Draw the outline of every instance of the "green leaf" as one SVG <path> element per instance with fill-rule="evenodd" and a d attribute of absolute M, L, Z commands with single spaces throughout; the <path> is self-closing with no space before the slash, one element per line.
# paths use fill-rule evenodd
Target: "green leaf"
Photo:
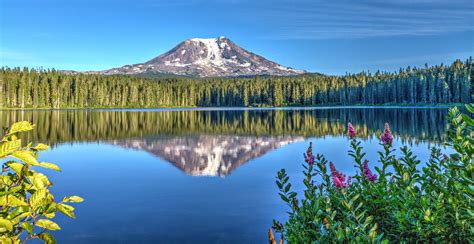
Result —
<path fill-rule="evenodd" d="M 60 167 L 55 164 L 46 162 L 40 162 L 38 166 L 54 170 L 59 171 L 61 171 Z"/>
<path fill-rule="evenodd" d="M 285 195 L 280 193 L 281 194 L 279 194 L 282 200 L 288 203 L 289 201 L 289 200 Z"/>
<path fill-rule="evenodd" d="M 346 208 L 350 210 L 351 208 L 352 210 L 352 205 L 348 202 L 344 200 L 343 202 L 342 200 L 342 203 Z"/>
<path fill-rule="evenodd" d="M 10 221 L 6 219 L 0 218 L 0 232 L 4 232 L 11 231 L 13 230 L 13 226 L 11 222 L 12 221 Z"/>
<path fill-rule="evenodd" d="M 284 191 L 285 192 L 289 192 L 289 191 L 291 188 L 291 183 L 288 183 L 285 188 Z"/>
<path fill-rule="evenodd" d="M 21 172 L 24 166 L 23 164 L 11 161 L 11 162 L 6 163 L 7 166 L 13 170 L 16 174 L 21 175 Z"/>
<path fill-rule="evenodd" d="M 51 219 L 55 217 L 56 213 L 55 215 L 55 212 L 50 212 L 52 213 L 48 213 L 44 214 L 44 217 Z"/>
<path fill-rule="evenodd" d="M 33 129 L 35 125 L 27 121 L 21 121 L 23 122 L 19 122 L 15 123 L 10 127 L 9 134 L 13 134 L 21 132 L 29 131 Z"/>
<path fill-rule="evenodd" d="M 31 223 L 27 222 L 23 222 L 21 225 L 23 229 L 24 229 L 30 234 L 34 233 L 33 232 L 33 227 Z"/>
<path fill-rule="evenodd" d="M 8 141 L 2 142 L 0 144 L 0 158 L 4 158 L 4 157 L 8 156 L 18 150 L 21 146 L 21 140 L 17 139 L 19 140 Z"/>
<path fill-rule="evenodd" d="M 403 181 L 408 181 L 410 176 L 408 172 L 404 172 L 406 173 L 403 173 Z"/>
<path fill-rule="evenodd" d="M 84 199 L 78 196 L 71 196 L 69 197 L 65 197 L 63 198 L 63 202 L 70 202 L 79 203 L 84 201 Z"/>
<path fill-rule="evenodd" d="M 43 188 L 38 190 L 30 197 L 29 202 L 30 206 L 34 209 L 35 209 L 42 205 L 42 204 L 46 198 L 47 194 L 47 189 Z"/>
<path fill-rule="evenodd" d="M 28 206 L 28 204 L 23 200 L 13 195 L 3 195 L 5 196 L 0 196 L 0 206 Z"/>
<path fill-rule="evenodd" d="M 74 210 L 74 206 L 73 208 L 72 206 L 60 203 L 60 204 L 57 205 L 57 209 L 60 211 L 64 214 L 72 218 L 75 218 Z"/>
<path fill-rule="evenodd" d="M 472 105 L 466 104 L 465 106 L 467 110 L 471 113 L 474 113 L 474 107 Z"/>
<path fill-rule="evenodd" d="M 31 148 L 38 151 L 44 151 L 49 149 L 49 146 L 45 144 L 40 143 L 34 147 Z"/>
<path fill-rule="evenodd" d="M 19 243 L 18 239 L 11 238 L 7 237 L 0 237 L 0 243 L 5 244 L 17 244 Z"/>
<path fill-rule="evenodd" d="M 38 237 L 42 240 L 47 244 L 55 244 L 56 242 L 55 238 L 49 233 L 45 232 L 45 233 L 40 234 Z"/>
<path fill-rule="evenodd" d="M 338 229 L 336 235 L 337 235 L 337 239 L 339 240 L 343 240 L 344 236 L 344 233 L 342 229 Z"/>
<path fill-rule="evenodd" d="M 41 219 L 37 221 L 35 225 L 42 228 L 49 230 L 59 230 L 61 229 L 59 225 L 52 221 L 48 219 Z"/>
<path fill-rule="evenodd" d="M 10 155 L 28 164 L 33 165 L 39 165 L 39 164 L 33 153 L 33 152 L 25 150 L 21 150 L 13 153 Z"/>
<path fill-rule="evenodd" d="M 21 219 L 27 217 L 31 215 L 31 213 L 29 212 L 22 212 L 24 213 L 20 213 L 13 218 L 10 219 L 11 221 L 14 225 L 18 224 Z"/>
<path fill-rule="evenodd" d="M 461 115 L 464 121 L 471 126 L 474 126 L 474 120 L 469 116 L 465 114 L 463 114 Z"/>
<path fill-rule="evenodd" d="M 34 175 L 28 176 L 28 178 L 37 189 L 45 188 L 46 187 L 51 185 L 51 184 L 48 178 L 43 174 L 34 172 L 36 173 L 32 174 Z"/>

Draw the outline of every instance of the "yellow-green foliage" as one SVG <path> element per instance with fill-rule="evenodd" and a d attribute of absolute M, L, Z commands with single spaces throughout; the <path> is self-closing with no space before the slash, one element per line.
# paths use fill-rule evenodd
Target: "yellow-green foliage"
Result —
<path fill-rule="evenodd" d="M 22 145 L 22 141 L 17 136 L 18 133 L 29 131 L 33 129 L 35 125 L 28 122 L 19 122 L 12 125 L 9 129 L 5 130 L 0 142 L 0 159 L 3 163 L 0 181 L 0 239 L 2 243 L 16 243 L 37 238 L 41 239 L 46 243 L 55 243 L 55 239 L 48 231 L 60 230 L 60 226 L 52 220 L 58 211 L 70 217 L 75 218 L 74 209 L 75 208 L 65 203 L 72 202 L 83 202 L 82 198 L 77 196 L 65 197 L 60 202 L 56 201 L 54 197 L 49 190 L 52 185 L 47 176 L 34 170 L 35 167 L 40 167 L 60 171 L 59 167 L 52 163 L 38 161 L 38 155 L 40 151 L 48 150 L 48 146 L 41 143 L 35 146 L 30 143 L 25 146 Z"/>

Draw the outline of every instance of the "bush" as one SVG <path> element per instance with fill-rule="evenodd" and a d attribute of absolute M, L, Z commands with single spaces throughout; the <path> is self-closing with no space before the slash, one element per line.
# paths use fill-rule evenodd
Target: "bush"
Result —
<path fill-rule="evenodd" d="M 402 156 L 396 159 L 392 145 L 393 138 L 388 124 L 385 125 L 385 130 L 380 138 L 381 150 L 379 154 L 381 167 L 375 167 L 375 171 L 370 170 L 370 163 L 364 159 L 365 155 L 362 151 L 361 143 L 355 139 L 356 133 L 349 122 L 348 126 L 348 136 L 351 142 L 349 154 L 353 159 L 357 172 L 355 176 L 349 177 L 340 172 L 320 154 L 313 155 L 311 143 L 304 157 L 304 196 L 299 200 L 296 192 L 292 191 L 289 179 L 284 169 L 278 172 L 276 183 L 279 189 L 281 198 L 290 208 L 288 220 L 282 224 L 274 219 L 273 228 L 287 243 L 365 242 L 387 243 L 392 242 L 474 242 L 473 203 L 474 184 L 473 167 L 473 134 L 474 123 L 472 117 L 474 111 L 473 107 L 467 105 L 468 115 L 460 113 L 456 107 L 449 110 L 449 118 L 451 125 L 449 132 L 450 141 L 446 144 L 456 151 L 450 155 L 442 154 L 439 149 L 433 148 L 428 162 L 419 170 L 420 163 L 407 146 L 400 148 Z"/>
<path fill-rule="evenodd" d="M 33 129 L 34 125 L 28 122 L 20 122 L 12 125 L 9 130 L 5 129 L 5 133 L 0 142 L 0 162 L 3 162 L 0 183 L 0 241 L 3 243 L 18 243 L 37 238 L 41 239 L 46 243 L 55 243 L 55 239 L 48 231 L 60 230 L 60 226 L 51 220 L 58 211 L 70 217 L 74 218 L 74 207 L 65 203 L 72 202 L 81 202 L 84 200 L 78 196 L 64 197 L 61 202 L 56 202 L 54 196 L 50 193 L 49 189 L 52 185 L 47 176 L 32 169 L 34 167 L 40 167 L 60 171 L 60 169 L 57 165 L 50 163 L 37 161 L 39 152 L 49 149 L 47 145 L 41 144 L 34 146 L 30 143 L 26 146 L 22 146 L 22 142 L 16 135 L 19 133 L 29 131 Z"/>

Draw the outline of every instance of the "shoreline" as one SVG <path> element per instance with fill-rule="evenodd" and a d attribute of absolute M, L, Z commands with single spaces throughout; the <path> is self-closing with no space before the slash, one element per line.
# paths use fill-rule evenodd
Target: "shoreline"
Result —
<path fill-rule="evenodd" d="M 84 110 L 107 111 L 158 111 L 218 111 L 246 111 L 285 110 L 295 110 L 340 109 L 401 109 L 405 108 L 412 109 L 432 109 L 458 107 L 463 107 L 465 104 L 451 104 L 429 105 L 397 105 L 346 105 L 312 106 L 302 106 L 264 107 L 168 107 L 146 108 L 113 108 L 103 107 L 105 108 L 98 107 L 86 108 L 88 107 L 80 108 L 0 108 L 0 111 L 67 111 Z"/>

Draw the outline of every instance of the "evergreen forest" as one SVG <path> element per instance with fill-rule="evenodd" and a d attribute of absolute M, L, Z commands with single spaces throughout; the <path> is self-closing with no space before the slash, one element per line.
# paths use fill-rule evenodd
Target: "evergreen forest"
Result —
<path fill-rule="evenodd" d="M 464 61 L 457 60 L 451 64 L 400 69 L 398 72 L 363 72 L 355 74 L 337 75 L 306 74 L 298 76 L 278 77 L 200 78 L 179 77 L 167 78 L 163 77 L 155 78 L 135 76 L 91 74 L 40 69 L 4 67 L 0 69 L 0 108 L 148 108 L 171 107 L 197 107 L 226 106 L 230 107 L 295 106 L 354 105 L 414 105 L 437 104 L 470 103 L 474 101 L 473 90 L 474 63 L 472 57 Z"/>

